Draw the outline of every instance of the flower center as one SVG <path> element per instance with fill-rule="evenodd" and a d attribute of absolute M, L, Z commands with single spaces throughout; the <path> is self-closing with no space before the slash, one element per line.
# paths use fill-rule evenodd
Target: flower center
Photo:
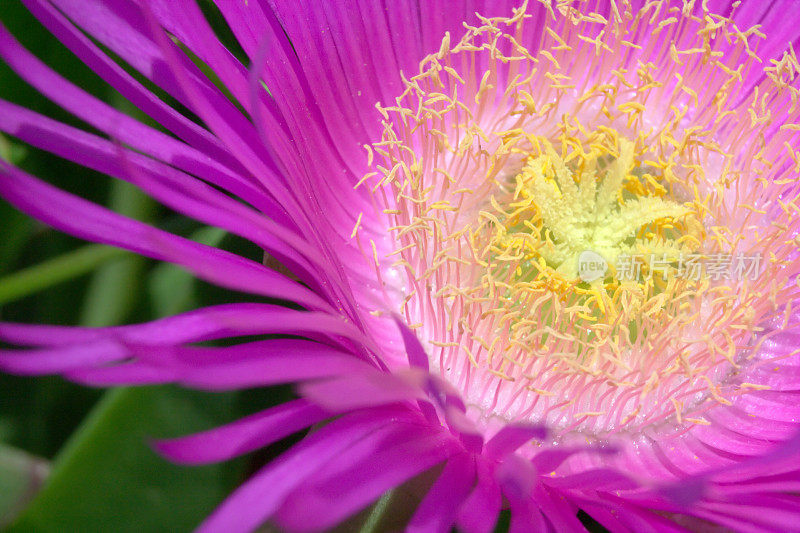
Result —
<path fill-rule="evenodd" d="M 785 268 L 797 247 L 787 229 L 797 207 L 787 207 L 787 187 L 768 187 L 753 166 L 757 160 L 763 173 L 786 160 L 765 148 L 744 158 L 736 144 L 742 135 L 743 104 L 728 103 L 750 65 L 748 37 L 723 19 L 662 11 L 656 1 L 623 23 L 569 11 L 564 18 L 551 14 L 535 54 L 522 46 L 528 12 L 522 7 L 511 18 L 484 19 L 453 47 L 447 35 L 439 52 L 426 58 L 393 107 L 379 107 L 385 119 L 382 139 L 367 148 L 372 169 L 358 186 L 368 187 L 378 211 L 375 222 L 393 237 L 386 243 L 369 240 L 373 260 L 388 296 L 388 311 L 400 311 L 425 342 L 434 367 L 462 391 L 481 419 L 534 420 L 558 428 L 604 435 L 670 421 L 672 425 L 705 424 L 704 411 L 758 386 L 740 378 L 766 333 L 760 325 L 789 310 L 791 297 L 780 292 L 793 283 Z M 742 37 L 741 54 L 723 57 L 708 43 L 710 31 Z M 648 46 L 666 46 L 662 55 L 633 43 L 635 34 L 661 31 L 682 19 L 671 39 L 648 39 Z M 769 125 L 755 117 L 747 126 L 753 140 Z M 713 84 L 698 73 L 716 72 Z M 660 66 L 644 59 L 663 56 Z"/>
<path fill-rule="evenodd" d="M 684 283 L 674 279 L 684 258 L 694 254 L 705 233 L 693 208 L 668 199 L 663 174 L 655 176 L 636 165 L 635 157 L 642 157 L 632 142 L 619 138 L 619 146 L 609 146 L 605 133 L 595 137 L 587 153 L 577 139 L 561 137 L 561 145 L 572 150 L 562 157 L 546 139 L 533 139 L 534 153 L 528 156 L 521 171 L 508 183 L 500 183 L 469 235 L 472 261 L 483 271 L 472 292 L 493 305 L 491 321 L 507 325 L 505 352 L 515 348 L 534 357 L 553 342 L 554 331 L 571 339 L 572 348 L 564 362 L 582 372 L 603 367 L 598 358 L 611 362 L 618 374 L 631 372 L 631 367 L 618 357 L 622 346 L 629 350 L 645 341 L 642 314 L 668 321 L 681 321 L 688 317 L 670 308 L 694 301 L 698 279 Z M 631 272 L 620 272 L 624 258 L 650 259 L 642 263 L 629 264 Z M 456 301 L 465 288 L 441 292 L 442 296 Z M 613 353 L 602 348 L 613 342 Z M 490 345 L 493 339 L 479 339 Z"/>
<path fill-rule="evenodd" d="M 643 171 L 634 164 L 635 146 L 629 141 L 621 138 L 619 148 L 602 144 L 597 138 L 587 154 L 575 138 L 564 138 L 561 145 L 571 147 L 572 152 L 563 158 L 546 139 L 534 139 L 541 153 L 528 157 L 523 168 L 499 195 L 490 197 L 491 207 L 479 214 L 486 222 L 472 236 L 477 242 L 482 231 L 489 234 L 485 247 L 477 246 L 474 253 L 485 261 L 487 271 L 494 271 L 490 279 L 507 279 L 510 291 L 523 294 L 530 285 L 565 289 L 591 297 L 583 303 L 593 302 L 592 310 L 605 315 L 610 311 L 602 302 L 616 290 L 643 292 L 649 288 L 637 283 L 621 283 L 614 267 L 620 258 L 641 255 L 658 256 L 663 268 L 670 266 L 685 254 L 693 252 L 689 244 L 700 242 L 702 227 L 699 223 L 675 225 L 677 221 L 693 213 L 693 209 L 666 198 L 666 188 L 658 182 L 664 178 Z M 660 293 L 667 289 L 666 284 L 655 280 Z M 653 272 L 644 272 L 650 280 Z M 661 281 L 667 281 L 664 270 Z"/>
<path fill-rule="evenodd" d="M 597 155 L 592 154 L 587 159 L 580 153 L 577 169 L 571 171 L 562 158 L 548 145 L 548 155 L 530 159 L 521 173 L 516 176 L 517 187 L 512 201 L 507 205 L 515 211 L 507 215 L 507 220 L 515 220 L 520 212 L 532 210 L 531 218 L 540 222 L 523 221 L 523 225 L 539 236 L 538 255 L 557 267 L 556 271 L 571 280 L 578 276 L 580 254 L 587 250 L 593 250 L 609 262 L 624 252 L 634 253 L 637 246 L 658 237 L 664 242 L 672 241 L 667 230 L 667 222 L 688 214 L 691 210 L 672 201 L 654 197 L 642 197 L 624 198 L 624 183 L 629 177 L 634 180 L 633 147 L 629 141 L 623 141 L 619 155 L 606 171 L 605 177 L 598 180 Z M 654 225 L 647 240 L 640 235 L 641 229 Z"/>

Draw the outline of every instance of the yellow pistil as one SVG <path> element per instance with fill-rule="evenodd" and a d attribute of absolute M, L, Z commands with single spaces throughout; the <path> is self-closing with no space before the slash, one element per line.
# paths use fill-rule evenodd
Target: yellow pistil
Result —
<path fill-rule="evenodd" d="M 568 165 L 547 141 L 543 139 L 546 150 L 544 155 L 529 158 L 521 173 L 517 175 L 514 193 L 508 204 L 515 211 L 502 222 L 507 233 L 498 234 L 495 245 L 508 250 L 506 254 L 527 253 L 528 258 L 541 257 L 567 280 L 577 280 L 579 255 L 585 251 L 592 251 L 603 257 L 612 266 L 619 256 L 652 253 L 667 254 L 672 261 L 682 253 L 688 253 L 688 249 L 672 242 L 675 221 L 693 212 L 691 208 L 658 196 L 634 196 L 626 193 L 630 182 L 640 180 L 635 174 L 634 147 L 630 141 L 621 140 L 618 157 L 608 151 L 584 155 L 581 151 Z M 601 171 L 598 160 L 608 156 L 615 159 Z"/>
<path fill-rule="evenodd" d="M 679 259 L 697 251 L 689 245 L 702 240 L 702 225 L 693 217 L 694 209 L 658 195 L 666 190 L 649 174 L 641 174 L 635 160 L 645 156 L 633 143 L 615 134 L 620 146 L 608 146 L 596 138 L 589 143 L 595 148 L 585 153 L 579 139 L 561 135 L 562 145 L 574 148 L 564 159 L 546 139 L 533 139 L 542 152 L 528 157 L 522 170 L 507 187 L 489 198 L 491 209 L 480 212 L 480 223 L 472 232 L 473 256 L 478 258 L 488 273 L 480 282 L 484 291 L 494 294 L 498 279 L 504 280 L 504 291 L 499 301 L 508 300 L 502 308 L 515 315 L 507 320 L 512 323 L 520 314 L 548 316 L 545 323 L 551 326 L 561 321 L 555 312 L 563 313 L 558 306 L 544 304 L 553 299 L 569 304 L 579 322 L 616 324 L 610 332 L 620 333 L 618 325 L 636 326 L 638 313 L 646 312 L 652 315 L 663 310 L 667 301 L 674 302 L 673 290 L 686 289 L 683 283 L 666 283 L 669 268 L 676 271 Z M 587 251 L 603 262 L 608 270 L 596 279 L 586 280 L 580 278 L 579 261 Z M 615 267 L 622 258 L 635 262 L 650 258 L 648 265 L 632 264 L 637 270 L 637 276 L 619 277 Z M 575 359 L 583 358 L 590 348 L 576 343 Z M 648 271 L 647 265 L 662 267 L 658 272 Z M 693 242 L 679 237 L 694 236 Z M 620 298 L 627 302 L 624 307 L 619 306 Z M 651 281 L 654 273 L 662 278 Z M 652 188 L 658 193 L 648 194 Z"/>

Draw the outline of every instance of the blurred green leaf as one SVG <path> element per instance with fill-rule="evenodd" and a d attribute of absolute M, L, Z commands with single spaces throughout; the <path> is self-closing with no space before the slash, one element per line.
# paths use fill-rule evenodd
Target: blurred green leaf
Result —
<path fill-rule="evenodd" d="M 156 316 L 168 316 L 182 312 L 197 306 L 195 294 L 196 279 L 194 275 L 184 269 L 168 263 L 161 263 L 154 268 L 149 278 L 148 290 Z M 195 241 L 215 247 L 220 245 L 227 233 L 222 229 L 211 227 L 207 227 L 197 230 L 190 238 Z"/>
<path fill-rule="evenodd" d="M 183 467 L 171 464 L 157 455 L 148 445 L 148 439 L 172 437 L 207 428 L 231 417 L 232 395 L 190 392 L 173 387 L 144 387 L 111 390 L 87 418 L 56 460 L 50 480 L 38 496 L 8 531 L 13 532 L 111 531 L 118 532 L 162 531 L 189 531 L 199 524 L 234 486 L 242 471 L 240 462 L 198 467 Z"/>
<path fill-rule="evenodd" d="M 32 232 L 34 224 L 29 218 L 5 203 L 0 203 L 0 230 L 2 233 L 2 245 L 0 245 L 0 274 L 4 274 L 12 270 L 23 250 Z"/>
<path fill-rule="evenodd" d="M 385 516 L 390 510 L 393 491 L 387 491 L 376 503 L 372 505 L 368 512 L 367 516 L 358 533 L 375 533 L 379 531 L 378 528 Z"/>
<path fill-rule="evenodd" d="M 9 141 L 4 135 L 0 134 L 0 158 L 15 165 L 24 159 L 27 154 L 27 150 L 24 145 Z"/>
<path fill-rule="evenodd" d="M 17 272 L 8 275 L 0 279 L 0 305 L 4 304 L 90 272 L 102 264 L 112 259 L 117 258 L 127 253 L 122 250 L 100 245 L 87 245 L 75 250 Z"/>
<path fill-rule="evenodd" d="M 83 326 L 100 327 L 120 324 L 127 318 L 139 300 L 140 287 L 147 259 L 133 254 L 127 254 L 124 258 L 104 265 L 95 272 L 86 291 L 80 322 Z M 148 221 L 152 216 L 156 207 L 155 202 L 133 185 L 122 181 L 113 181 L 108 204 L 111 209 L 123 215 L 139 220 Z"/>
<path fill-rule="evenodd" d="M 33 225 L 30 219 L 26 216 L 12 208 L 9 204 L 0 203 L 0 228 L 3 238 L 0 247 L 0 274 L 10 270 L 12 264 L 17 258 L 30 234 Z M 0 133 L 0 158 L 17 166 L 28 154 L 25 146 L 11 141 L 4 135 Z"/>
<path fill-rule="evenodd" d="M 7 526 L 35 495 L 49 472 L 49 464 L 43 460 L 11 447 L 0 444 L 0 527 Z"/>

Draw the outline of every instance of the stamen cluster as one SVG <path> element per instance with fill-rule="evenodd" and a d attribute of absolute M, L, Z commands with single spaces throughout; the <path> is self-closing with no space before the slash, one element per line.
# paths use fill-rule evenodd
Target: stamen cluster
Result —
<path fill-rule="evenodd" d="M 610 19 L 579 14 L 547 24 L 535 51 L 522 46 L 528 15 L 524 6 L 510 18 L 484 19 L 453 46 L 447 36 L 438 52 L 425 59 L 394 106 L 379 107 L 385 119 L 382 139 L 367 148 L 372 171 L 358 185 L 369 188 L 395 243 L 388 251 L 371 243 L 378 272 L 399 269 L 405 274 L 399 311 L 417 328 L 441 374 L 460 388 L 483 419 L 538 419 L 565 432 L 575 428 L 601 435 L 671 420 L 672 425 L 706 424 L 704 409 L 761 386 L 737 379 L 738 368 L 751 362 L 767 335 L 762 324 L 788 314 L 792 296 L 781 291 L 793 283 L 785 267 L 798 248 L 788 224 L 798 211 L 795 187 L 800 160 L 788 145 L 798 129 L 786 128 L 769 137 L 771 106 L 796 115 L 796 92 L 787 82 L 798 62 L 791 56 L 772 66 L 752 103 L 735 100 L 757 59 L 751 48 L 759 29 L 741 30 L 723 17 L 709 14 L 701 17 L 654 2 L 634 15 L 616 10 Z M 658 256 L 667 267 L 676 267 L 685 255 L 763 254 L 762 272 L 757 280 L 704 275 L 692 280 L 645 268 L 634 280 L 620 280 L 614 265 L 620 255 Z M 607 275 L 589 283 L 578 276 L 578 257 L 588 249 L 609 263 Z M 714 47 L 721 39 L 736 43 L 736 53 L 724 55 Z M 642 48 L 634 37 L 644 31 L 653 33 Z M 758 141 L 741 147 L 743 137 Z M 644 59 L 664 57 L 660 65 Z"/>

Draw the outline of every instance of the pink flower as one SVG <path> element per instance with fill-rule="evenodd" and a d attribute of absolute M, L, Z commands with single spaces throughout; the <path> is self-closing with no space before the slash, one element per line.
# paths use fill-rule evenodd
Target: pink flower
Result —
<path fill-rule="evenodd" d="M 0 352 L 0 368 L 17 374 L 57 374 L 95 386 L 168 382 L 215 391 L 296 382 L 299 399 L 211 431 L 157 444 L 158 450 L 177 463 L 198 464 L 233 458 L 313 426 L 315 430 L 248 480 L 200 527 L 207 531 L 251 531 L 270 519 L 288 531 L 327 530 L 411 478 L 441 468 L 407 525 L 409 531 L 492 531 L 502 508 L 510 509 L 512 531 L 583 530 L 579 510 L 612 531 L 683 530 L 715 525 L 741 531 L 800 530 L 800 464 L 797 249 L 798 173 L 800 169 L 795 8 L 793 2 L 423 2 L 216 0 L 216 5 L 251 62 L 247 69 L 219 42 L 195 3 L 189 0 L 24 0 L 33 14 L 105 81 L 173 134 L 167 135 L 129 118 L 60 77 L 1 31 L 0 55 L 25 81 L 114 142 L 0 100 L 0 130 L 36 147 L 136 185 L 169 208 L 257 243 L 292 275 L 139 223 L 63 192 L 6 163 L 0 163 L 0 195 L 26 213 L 71 234 L 175 263 L 222 287 L 296 304 L 236 304 L 207 308 L 146 324 L 99 329 L 1 324 L 0 339 L 30 349 Z M 162 101 L 117 64 L 96 41 L 199 117 L 202 127 Z M 198 342 L 256 335 L 286 336 L 213 349 Z M 232 103 L 182 50 L 188 49 L 223 81 Z"/>

